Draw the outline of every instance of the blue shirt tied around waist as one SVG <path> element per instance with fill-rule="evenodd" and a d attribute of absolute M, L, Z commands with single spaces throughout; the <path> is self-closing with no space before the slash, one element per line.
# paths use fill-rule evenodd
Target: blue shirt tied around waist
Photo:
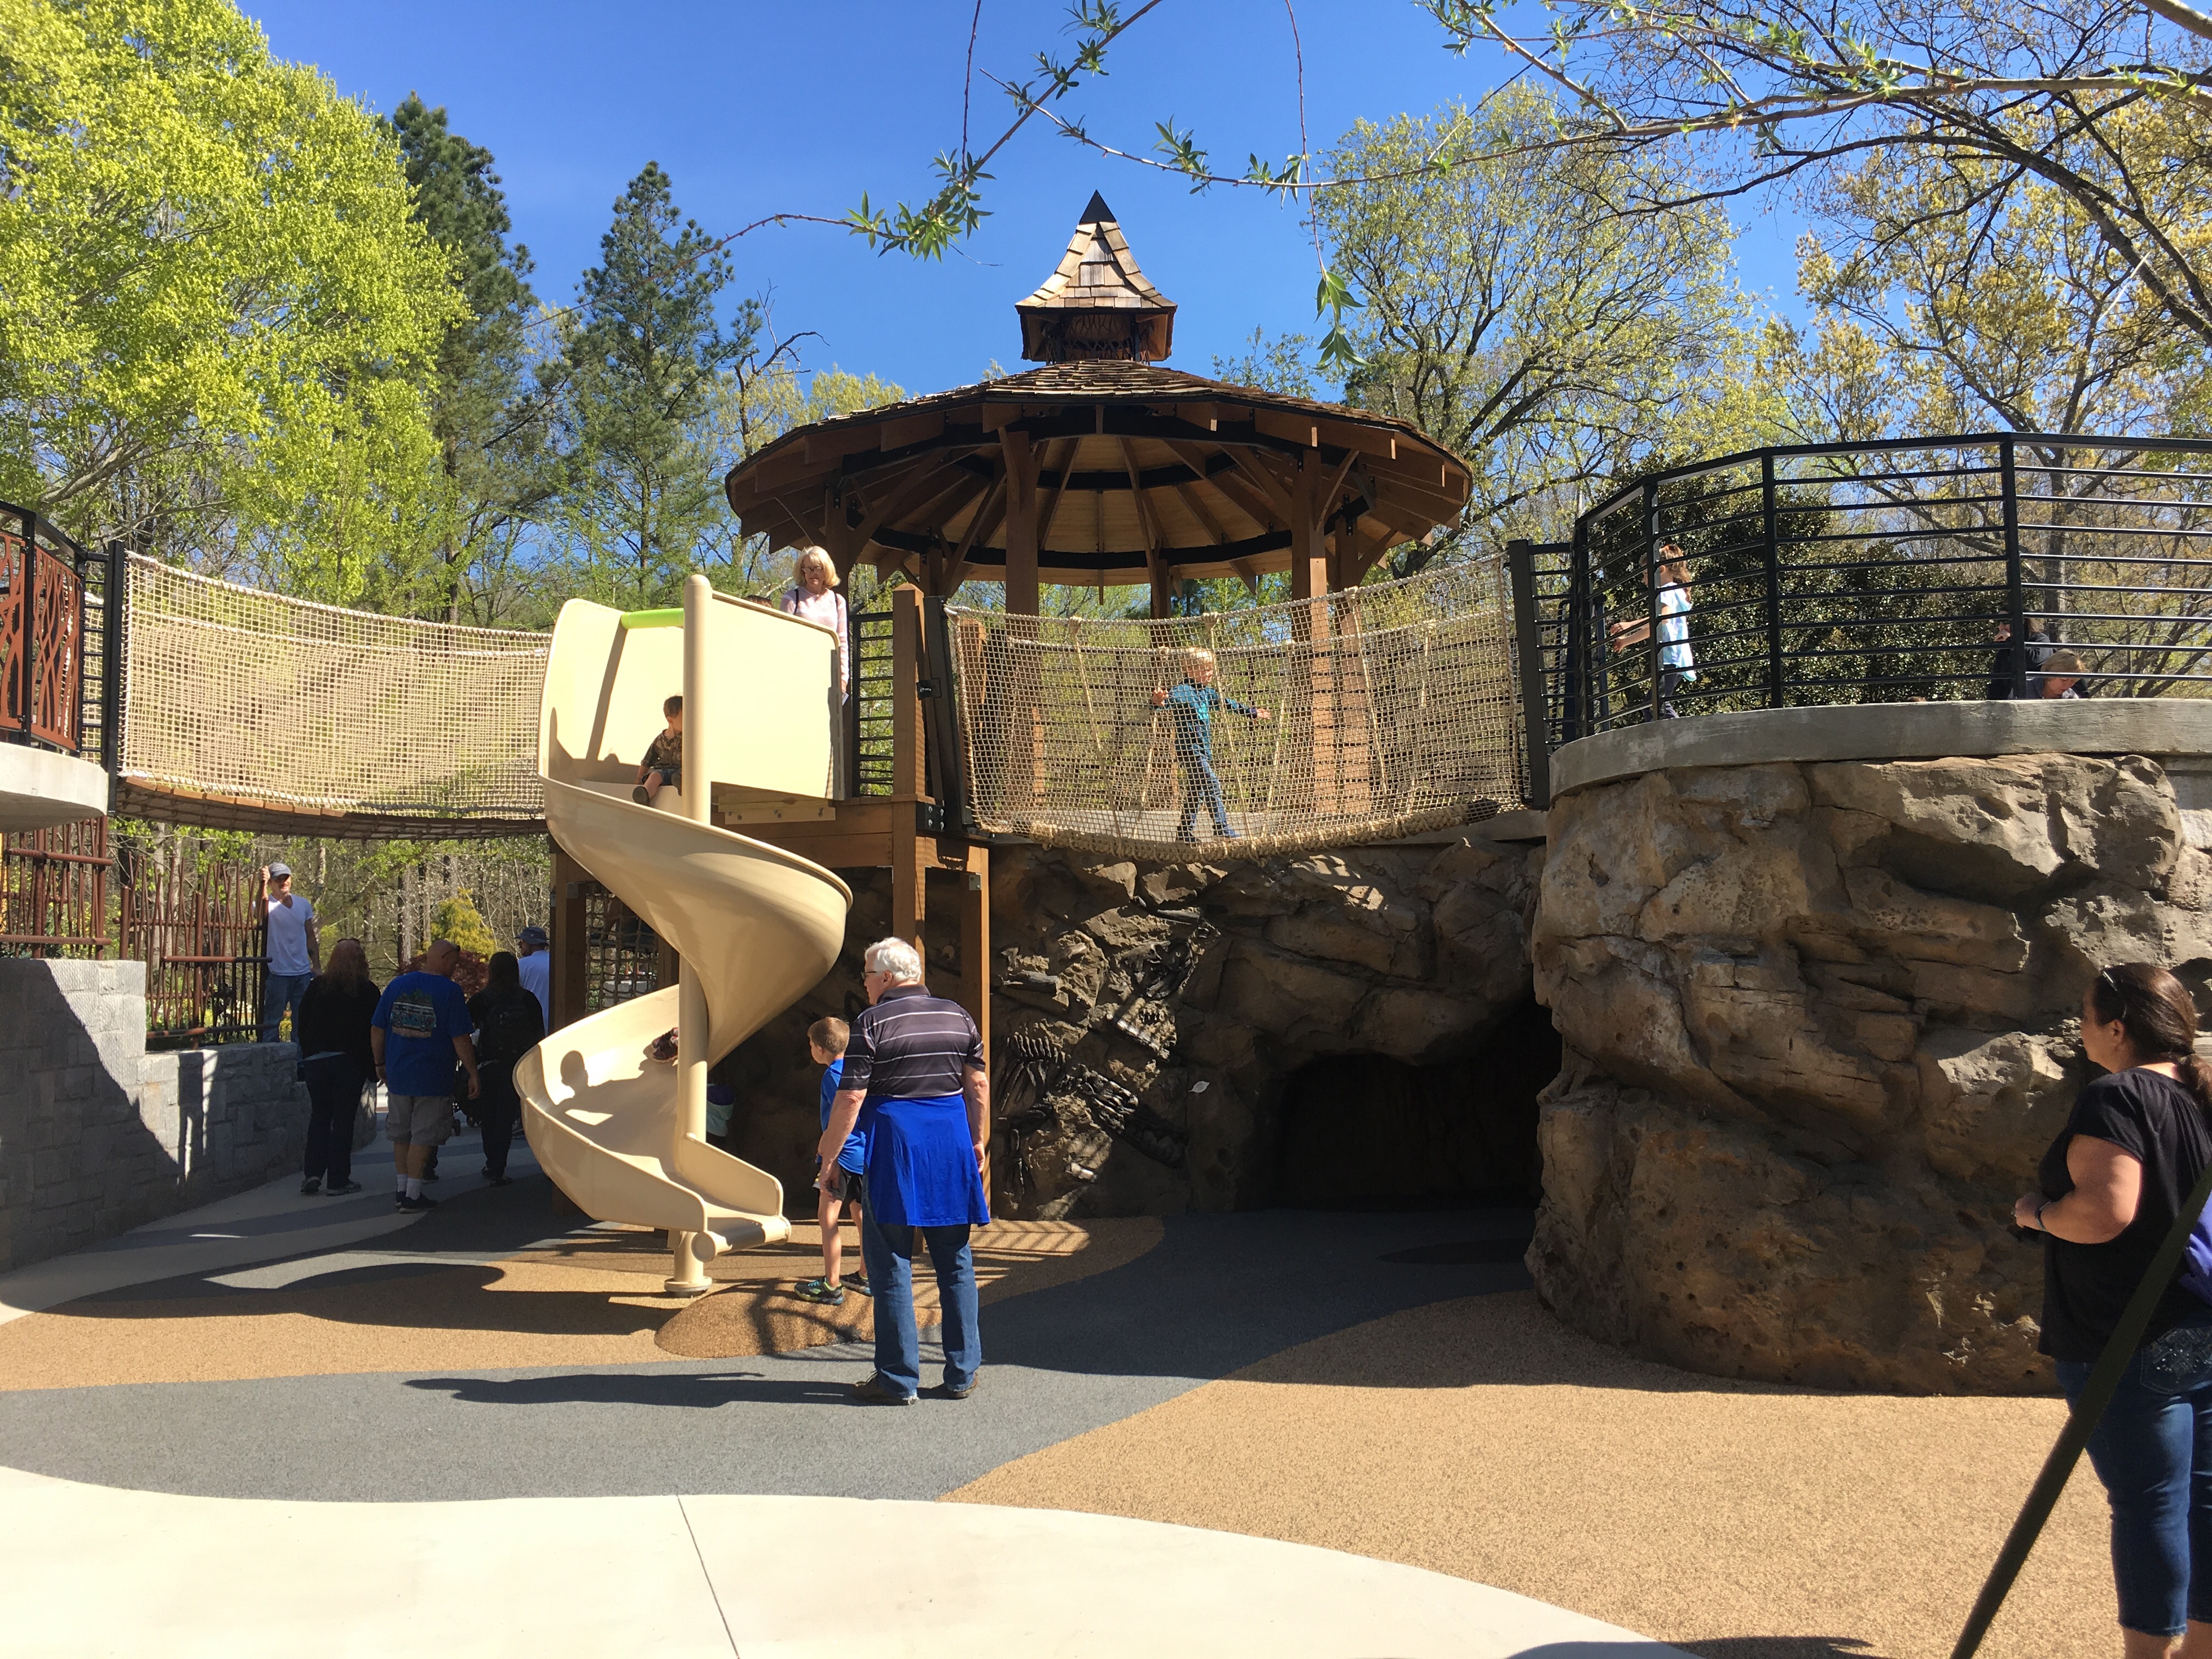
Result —
<path fill-rule="evenodd" d="M 1174 722 L 1176 750 L 1181 759 L 1211 762 L 1211 720 L 1213 709 L 1221 707 L 1249 718 L 1256 717 L 1256 707 L 1226 697 L 1216 686 L 1200 686 L 1186 678 L 1170 691 L 1165 706 Z"/>
<path fill-rule="evenodd" d="M 865 1143 L 868 1206 L 878 1225 L 944 1227 L 987 1224 L 990 1218 L 961 1092 L 943 1092 L 969 1068 L 984 1069 L 980 1031 L 963 1008 L 916 985 L 891 987 L 855 1019 L 842 1073 L 842 1088 L 866 1090 L 856 1132 Z M 933 1093 L 922 1094 L 915 1085 L 933 1086 Z"/>
<path fill-rule="evenodd" d="M 830 1118 L 834 1097 L 838 1092 L 844 1065 L 843 1056 L 839 1056 L 830 1062 L 823 1073 L 820 1088 L 820 1128 L 826 1131 Z M 866 1166 L 867 1139 L 856 1123 L 855 1129 L 847 1138 L 836 1160 L 837 1167 L 855 1174 L 863 1172 Z"/>

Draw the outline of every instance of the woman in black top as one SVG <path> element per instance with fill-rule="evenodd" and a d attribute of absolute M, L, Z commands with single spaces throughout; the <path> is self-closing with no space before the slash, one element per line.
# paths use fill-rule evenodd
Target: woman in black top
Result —
<path fill-rule="evenodd" d="M 346 937 L 333 945 L 325 969 L 308 984 L 295 1013 L 295 1032 L 310 1101 L 301 1194 L 341 1195 L 361 1190 L 349 1176 L 355 1121 L 364 1081 L 374 1073 L 370 1042 L 371 1019 L 380 999 L 380 988 L 368 976 L 365 951 L 359 939 Z"/>
<path fill-rule="evenodd" d="M 520 1109 L 511 1075 L 514 1065 L 544 1036 L 542 1010 L 535 996 L 520 984 L 518 958 L 510 951 L 499 951 L 489 958 L 487 987 L 468 1000 L 468 1010 L 475 1027 L 481 1091 L 474 1109 L 481 1124 L 485 1159 L 483 1175 L 495 1187 L 510 1184 L 506 1170 Z"/>
<path fill-rule="evenodd" d="M 2166 970 L 2147 963 L 2104 969 L 2083 997 L 2083 1048 L 2108 1073 L 2087 1085 L 2039 1170 L 2039 1190 L 2016 1201 L 2014 1219 L 2048 1235 L 2041 1351 L 2052 1356 L 2069 1402 L 2079 1400 L 2094 1363 L 2212 1154 L 2212 1069 L 2195 1057 L 2196 1009 L 2188 991 Z M 2177 1283 L 2167 1288 L 2147 1334 L 2088 1443 L 2089 1457 L 2111 1499 L 2114 1569 L 2127 1659 L 2163 1658 L 2185 1631 L 2188 1653 L 2212 1652 L 2212 1308 Z"/>

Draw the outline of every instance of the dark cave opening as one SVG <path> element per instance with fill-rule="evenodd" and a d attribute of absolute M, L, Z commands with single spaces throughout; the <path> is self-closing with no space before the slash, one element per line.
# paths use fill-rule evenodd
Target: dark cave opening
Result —
<path fill-rule="evenodd" d="M 1540 1192 L 1536 1096 L 1558 1073 L 1562 1049 L 1548 1013 L 1531 998 L 1510 1012 L 1480 1048 L 1463 1059 L 1424 1067 L 1373 1054 L 1322 1056 L 1302 1066 L 1285 1085 L 1273 1205 L 1285 1207 L 1394 1209 L 1534 1204 Z"/>

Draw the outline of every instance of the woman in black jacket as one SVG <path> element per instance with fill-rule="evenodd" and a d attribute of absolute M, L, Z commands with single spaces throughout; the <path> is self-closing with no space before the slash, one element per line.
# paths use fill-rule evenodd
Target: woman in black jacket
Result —
<path fill-rule="evenodd" d="M 2162 967 L 2126 963 L 2101 970 L 2083 997 L 2083 1046 L 2089 1060 L 2106 1072 L 2085 1087 L 2039 1170 L 2039 1189 L 2016 1201 L 2014 1220 L 2046 1234 L 2041 1351 L 2055 1358 L 2060 1387 L 2074 1403 L 2212 1154 L 2212 1070 L 2195 1056 L 2196 1010 L 2189 992 Z M 2109 1497 L 2119 1619 L 2128 1659 L 2164 1655 L 2185 1630 L 2191 1655 L 2212 1640 L 2212 1308 L 2178 1281 L 2169 1285 L 2087 1449 Z"/>
<path fill-rule="evenodd" d="M 510 951 L 499 951 L 489 958 L 487 987 L 468 1000 L 468 1011 L 476 1029 L 480 1094 L 474 1109 L 481 1124 L 485 1159 L 483 1176 L 494 1186 L 509 1185 L 507 1165 L 520 1107 L 511 1077 L 514 1065 L 544 1036 L 543 1013 L 536 997 L 520 984 L 518 958 Z"/>
<path fill-rule="evenodd" d="M 361 1190 L 350 1176 L 355 1120 L 364 1081 L 374 1073 L 368 1032 L 381 992 L 368 975 L 365 951 L 359 939 L 347 937 L 334 943 L 325 970 L 310 982 L 295 1012 L 295 1031 L 310 1100 L 301 1194 L 341 1195 Z"/>

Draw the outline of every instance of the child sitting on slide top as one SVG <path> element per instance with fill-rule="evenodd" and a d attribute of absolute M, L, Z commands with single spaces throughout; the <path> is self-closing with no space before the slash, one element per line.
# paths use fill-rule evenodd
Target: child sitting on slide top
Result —
<path fill-rule="evenodd" d="M 1154 690 L 1152 706 L 1169 708 L 1174 723 L 1176 752 L 1182 779 L 1182 803 L 1177 840 L 1194 842 L 1195 821 L 1201 802 L 1209 810 L 1218 839 L 1237 838 L 1228 819 L 1219 781 L 1212 764 L 1211 719 L 1213 709 L 1224 708 L 1236 714 L 1260 720 L 1270 720 L 1269 711 L 1226 697 L 1212 685 L 1218 667 L 1213 652 L 1195 647 L 1181 653 L 1184 678 L 1171 691 Z"/>
<path fill-rule="evenodd" d="M 824 1273 L 798 1285 L 795 1293 L 806 1301 L 841 1306 L 847 1287 L 866 1296 L 873 1292 L 864 1273 L 841 1276 L 842 1246 L 839 1211 L 848 1211 L 857 1226 L 863 1225 L 862 1200 L 867 1143 L 857 1130 L 846 1139 L 830 1176 L 819 1182 L 818 1214 Z M 838 1091 L 850 1030 L 844 1020 L 828 1018 L 817 1021 L 807 1032 L 813 1062 L 824 1067 L 820 1092 L 821 1125 L 827 1128 L 833 1098 Z"/>
<path fill-rule="evenodd" d="M 652 742 L 641 765 L 632 799 L 639 803 L 651 805 L 663 787 L 682 790 L 683 698 L 673 695 L 663 702 L 667 728 Z"/>

